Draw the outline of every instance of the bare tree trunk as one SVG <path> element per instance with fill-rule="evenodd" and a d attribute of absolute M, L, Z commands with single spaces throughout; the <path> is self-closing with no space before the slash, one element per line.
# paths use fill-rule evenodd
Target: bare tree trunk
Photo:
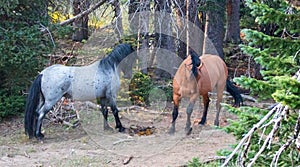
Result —
<path fill-rule="evenodd" d="M 138 54 L 142 55 L 142 73 L 146 74 L 148 73 L 147 69 L 150 55 L 149 52 L 149 27 L 150 9 L 150 0 L 140 0 L 139 11 L 140 11 L 139 16 L 139 26 L 138 37 L 138 41 L 140 41 L 140 42 L 137 49 L 142 50 L 141 53 L 139 51 Z"/>
<path fill-rule="evenodd" d="M 189 10 L 189 14 L 188 21 L 186 15 L 187 11 L 186 0 L 175 0 L 174 2 L 177 19 L 178 33 L 179 37 L 179 41 L 178 56 L 182 58 L 183 59 L 185 59 L 187 55 L 187 44 L 188 42 L 190 44 L 189 49 L 191 49 L 201 56 L 202 52 L 204 38 L 203 34 L 200 20 L 198 14 L 198 3 L 194 0 L 189 0 L 189 7 L 188 5 Z M 189 24 L 189 33 L 188 31 L 189 37 L 189 42 L 187 40 L 187 24 Z"/>
<path fill-rule="evenodd" d="M 186 54 L 186 27 L 187 21 L 185 20 L 186 16 L 186 5 L 185 0 L 176 0 L 174 1 L 175 5 L 175 8 L 177 24 L 178 28 L 177 35 L 179 40 L 178 43 L 179 43 L 178 50 L 178 55 L 181 59 L 185 59 L 187 55 Z"/>
<path fill-rule="evenodd" d="M 225 0 L 220 0 L 216 1 L 212 1 L 214 2 L 208 1 L 207 4 L 208 8 L 209 8 L 206 14 L 205 38 L 204 41 L 204 53 L 209 54 L 218 54 L 223 60 L 224 58 L 223 48 L 224 30 L 224 25 L 225 5 Z"/>
<path fill-rule="evenodd" d="M 172 9 L 171 8 L 171 0 L 155 0 L 155 31 L 156 51 L 154 51 L 154 54 L 157 53 L 156 57 L 157 63 L 157 67 L 155 73 L 156 77 L 158 78 L 163 77 L 167 78 L 171 78 L 173 73 L 172 70 L 174 66 L 173 62 L 167 61 L 166 62 L 167 55 L 172 54 L 175 56 L 175 47 L 174 38 L 172 37 L 171 16 Z"/>
<path fill-rule="evenodd" d="M 188 31 L 189 37 L 188 36 L 189 43 L 188 41 L 190 50 L 196 52 L 199 56 L 202 55 L 203 43 L 204 39 L 204 35 L 202 31 L 201 26 L 200 20 L 198 14 L 198 5 L 196 1 L 197 0 L 188 0 L 189 2 L 188 8 L 189 12 L 188 11 L 189 15 L 188 19 L 190 24 L 189 29 L 189 33 Z"/>
<path fill-rule="evenodd" d="M 240 18 L 240 0 L 227 0 L 226 5 L 227 18 L 226 27 L 225 39 L 223 39 L 227 42 L 238 43 L 240 42 L 240 22 L 239 24 Z"/>
<path fill-rule="evenodd" d="M 118 0 L 114 0 L 112 5 L 113 5 L 115 13 L 115 18 L 116 18 L 115 22 L 115 26 L 114 30 L 118 37 L 118 40 L 120 40 L 123 34 L 122 16 L 120 5 L 120 1 Z"/>
<path fill-rule="evenodd" d="M 139 17 L 139 0 L 130 0 L 130 2 L 128 8 L 128 12 L 129 16 L 128 17 L 129 26 L 131 34 L 138 34 Z"/>
<path fill-rule="evenodd" d="M 75 20 L 73 23 L 74 28 L 76 29 L 74 33 L 73 32 L 72 40 L 75 41 L 81 41 L 84 39 L 88 39 L 88 15 L 86 15 L 82 17 Z M 75 16 L 88 9 L 90 5 L 89 0 L 74 0 L 73 3 L 73 10 L 74 16 Z"/>

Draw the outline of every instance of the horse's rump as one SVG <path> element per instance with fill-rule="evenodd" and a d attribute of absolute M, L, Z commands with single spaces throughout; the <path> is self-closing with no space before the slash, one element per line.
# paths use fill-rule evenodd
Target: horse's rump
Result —
<path fill-rule="evenodd" d="M 208 91 L 212 91 L 217 85 L 219 82 L 223 82 L 222 83 L 226 81 L 228 74 L 227 67 L 223 60 L 219 57 L 220 56 L 206 54 L 200 57 L 202 64 L 199 69 L 199 74 L 200 78 L 198 82 L 198 84 L 201 84 L 200 88 L 203 87 L 203 88 L 206 87 L 206 88 L 210 87 Z"/>
<path fill-rule="evenodd" d="M 179 67 L 173 79 L 173 89 L 177 91 L 172 91 L 175 93 L 183 97 L 190 97 L 192 93 L 193 94 L 198 93 L 197 82 L 196 78 L 192 75 L 192 70 L 191 72 L 192 66 L 192 62 L 190 58 L 186 58 Z"/>

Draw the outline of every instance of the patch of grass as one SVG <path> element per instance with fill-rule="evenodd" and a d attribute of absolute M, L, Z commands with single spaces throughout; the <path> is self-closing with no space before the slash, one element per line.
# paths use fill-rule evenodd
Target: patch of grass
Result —
<path fill-rule="evenodd" d="M 222 162 L 221 164 L 220 160 L 216 160 L 209 162 L 204 162 L 206 163 L 200 162 L 199 158 L 195 157 L 193 158 L 191 159 L 193 160 L 188 161 L 188 162 L 187 166 L 190 167 L 217 167 L 221 166 Z"/>
<path fill-rule="evenodd" d="M 70 158 L 65 158 L 60 160 L 55 164 L 53 165 L 58 166 L 70 167 L 77 166 L 86 166 L 93 167 L 104 166 L 108 166 L 109 160 L 108 162 L 104 162 L 98 158 L 93 156 L 92 157 L 87 155 L 88 156 L 82 156 L 78 157 L 78 156 Z"/>

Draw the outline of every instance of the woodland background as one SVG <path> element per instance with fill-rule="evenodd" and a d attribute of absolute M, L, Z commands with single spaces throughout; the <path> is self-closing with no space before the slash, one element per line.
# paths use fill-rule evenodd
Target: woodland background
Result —
<path fill-rule="evenodd" d="M 205 48 L 208 38 L 213 43 L 219 56 L 223 58 L 229 67 L 234 67 L 230 72 L 230 76 L 243 91 L 260 100 L 267 100 L 275 102 L 273 108 L 260 108 L 249 106 L 235 108 L 225 105 L 226 110 L 237 115 L 238 119 L 231 121 L 230 125 L 224 128 L 227 132 L 232 133 L 241 141 L 241 145 L 237 145 L 235 152 L 224 151 L 219 153 L 236 165 L 250 166 L 255 163 L 266 166 L 270 165 L 291 166 L 300 165 L 299 159 L 300 138 L 299 134 L 300 126 L 300 85 L 299 81 L 300 53 L 300 1 L 268 0 L 199 0 L 115 0 L 111 1 L 77 0 L 70 1 L 48 0 L 15 0 L 5 1 L 1 0 L 0 5 L 0 54 L 0 119 L 22 114 L 24 110 L 26 94 L 31 82 L 40 70 L 53 63 L 74 64 L 72 57 L 74 49 L 87 42 L 90 36 L 98 30 L 108 27 L 112 27 L 116 41 L 132 43 L 137 50 L 152 47 L 163 48 L 175 53 L 184 60 L 186 56 L 186 49 L 191 46 L 199 55 L 210 52 Z M 190 37 L 183 37 L 188 41 L 183 41 L 157 32 L 154 21 L 149 21 L 148 15 L 140 15 L 136 19 L 134 14 L 141 12 L 168 12 L 179 20 L 164 20 L 165 25 L 175 25 L 176 31 L 172 28 L 168 29 L 175 36 L 184 35 L 193 36 L 193 42 L 189 42 Z M 145 82 L 136 84 L 145 87 L 152 85 L 152 79 L 163 80 L 172 78 L 172 76 L 159 69 L 143 69 L 139 75 Z M 204 32 L 203 36 L 196 37 L 186 32 L 186 25 L 179 19 L 184 17 Z M 140 88 L 134 94 L 147 101 L 147 90 Z M 246 62 L 242 66 L 236 67 L 238 61 Z M 123 24 L 125 18 L 130 25 Z M 104 52 L 108 53 L 110 51 L 104 48 Z M 237 69 L 245 69 L 242 73 Z M 78 19 L 71 19 L 76 15 Z M 197 160 L 191 164 L 198 164 Z"/>

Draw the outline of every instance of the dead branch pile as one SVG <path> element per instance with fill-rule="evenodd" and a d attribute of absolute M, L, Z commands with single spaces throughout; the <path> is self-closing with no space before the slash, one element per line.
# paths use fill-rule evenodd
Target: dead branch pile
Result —
<path fill-rule="evenodd" d="M 53 108 L 46 117 L 53 123 L 59 123 L 74 128 L 80 125 L 80 119 L 78 111 L 74 108 L 74 104 L 72 100 L 68 99 L 69 98 L 62 97 L 62 98 Z"/>

